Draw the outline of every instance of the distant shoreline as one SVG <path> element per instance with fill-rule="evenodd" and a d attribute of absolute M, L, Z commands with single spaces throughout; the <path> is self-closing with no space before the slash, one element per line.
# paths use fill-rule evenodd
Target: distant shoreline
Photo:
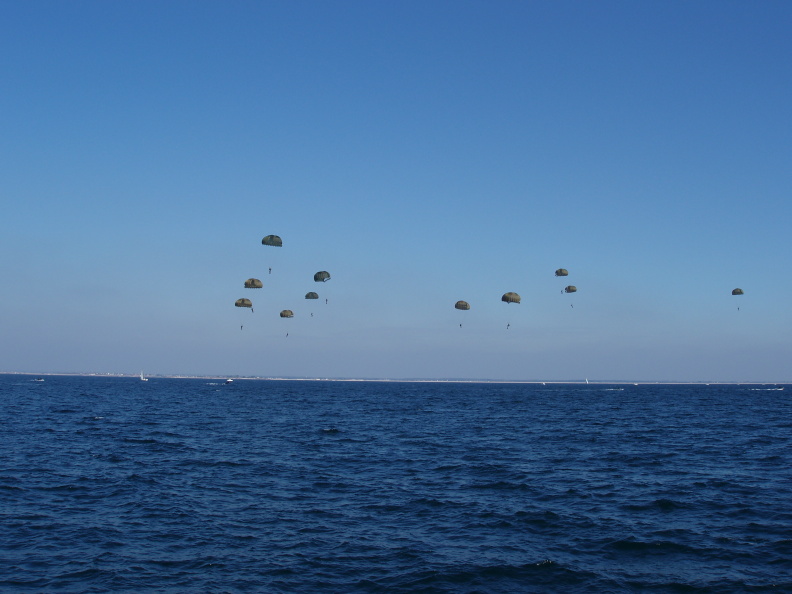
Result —
<path fill-rule="evenodd" d="M 380 378 L 287 377 L 215 375 L 165 375 L 154 374 L 145 376 L 150 379 L 190 379 L 256 381 L 305 381 L 328 382 L 371 382 L 394 383 L 454 383 L 487 384 L 594 385 L 700 385 L 704 386 L 715 385 L 783 385 L 792 384 L 791 381 L 774 382 L 770 381 L 662 381 L 640 380 L 527 380 L 445 378 L 443 379 L 409 378 L 404 379 Z M 140 374 L 128 373 L 42 372 L 38 373 L 28 372 L 2 371 L 0 375 L 10 375 L 40 377 L 49 377 L 62 376 L 67 377 L 138 378 Z"/>

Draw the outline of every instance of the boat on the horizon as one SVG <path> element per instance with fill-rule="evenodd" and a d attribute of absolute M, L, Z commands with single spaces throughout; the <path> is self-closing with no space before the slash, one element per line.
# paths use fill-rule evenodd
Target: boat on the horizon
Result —
<path fill-rule="evenodd" d="M 229 378 L 230 379 L 226 379 L 225 384 L 229 384 L 233 383 L 234 380 Z"/>
<path fill-rule="evenodd" d="M 143 371 L 141 369 L 140 375 L 140 377 L 139 375 L 141 381 L 148 381 L 148 378 L 144 377 Z"/>

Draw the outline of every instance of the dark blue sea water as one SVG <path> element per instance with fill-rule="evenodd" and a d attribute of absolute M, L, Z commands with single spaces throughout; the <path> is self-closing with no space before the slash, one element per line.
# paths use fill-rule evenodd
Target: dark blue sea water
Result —
<path fill-rule="evenodd" d="M 0 591 L 22 592 L 792 592 L 792 390 L 772 386 L 558 385 L 237 380 L 231 386 L 207 379 L 156 379 L 47 376 L 42 383 L 20 375 L 0 375 Z"/>

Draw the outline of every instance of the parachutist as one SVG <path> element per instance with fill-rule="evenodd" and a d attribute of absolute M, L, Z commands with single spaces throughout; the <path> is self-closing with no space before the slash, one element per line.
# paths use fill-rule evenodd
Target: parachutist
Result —
<path fill-rule="evenodd" d="M 507 323 L 507 331 L 509 329 L 510 325 L 511 324 Z"/>
<path fill-rule="evenodd" d="M 328 299 L 325 300 L 327 305 L 328 302 Z"/>
<path fill-rule="evenodd" d="M 312 318 L 314 314 L 311 312 L 310 316 L 311 315 Z"/>
<path fill-rule="evenodd" d="M 271 274 L 272 268 L 270 267 L 269 266 L 268 273 Z"/>
<path fill-rule="evenodd" d="M 240 327 L 240 330 L 244 329 L 243 328 L 242 324 Z"/>

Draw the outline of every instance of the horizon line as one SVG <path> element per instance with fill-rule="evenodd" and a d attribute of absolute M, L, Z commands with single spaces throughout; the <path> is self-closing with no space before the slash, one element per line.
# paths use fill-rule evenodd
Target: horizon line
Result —
<path fill-rule="evenodd" d="M 642 384 L 661 385 L 742 385 L 746 384 L 767 385 L 792 384 L 792 381 L 712 380 L 661 380 L 593 379 L 543 380 L 533 379 L 527 380 L 479 378 L 375 378 L 335 377 L 279 376 L 225 375 L 212 374 L 208 375 L 178 374 L 149 374 L 146 378 L 175 379 L 219 379 L 281 381 L 319 381 L 352 382 L 391 382 L 414 383 L 479 383 L 561 384 L 612 384 L 638 385 Z M 0 375 L 53 376 L 102 377 L 138 378 L 140 373 L 92 372 L 38 372 L 16 371 L 0 371 Z"/>

